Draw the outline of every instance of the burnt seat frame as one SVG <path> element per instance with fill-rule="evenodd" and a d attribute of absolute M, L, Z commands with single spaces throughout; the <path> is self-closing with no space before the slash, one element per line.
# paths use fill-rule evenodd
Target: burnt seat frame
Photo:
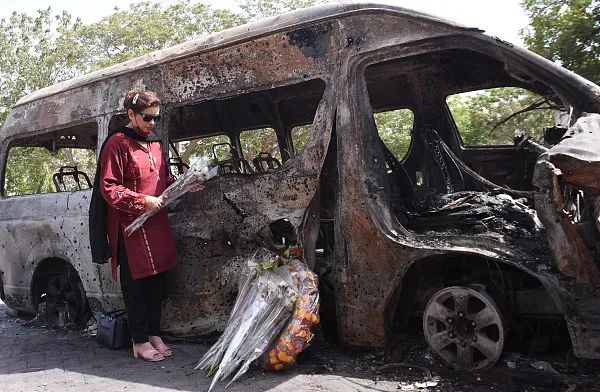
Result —
<path fill-rule="evenodd" d="M 272 156 L 269 152 L 260 152 L 252 161 L 254 168 L 257 173 L 265 173 L 276 169 L 281 166 L 280 161 Z"/>
<path fill-rule="evenodd" d="M 83 190 L 92 188 L 92 184 L 88 176 L 84 171 L 78 170 L 77 166 L 61 166 L 58 171 L 59 172 L 54 173 L 52 179 L 58 193 L 59 192 L 64 192 L 68 191 L 67 186 L 64 181 L 65 177 L 72 177 L 76 184 L 78 189 L 76 190 Z M 81 179 L 85 180 L 87 187 L 83 189 Z"/>
<path fill-rule="evenodd" d="M 212 149 L 214 161 L 218 168 L 218 174 L 234 173 L 249 174 L 254 174 L 254 173 L 248 162 L 244 159 L 240 158 L 236 148 L 235 148 L 229 143 L 217 143 L 212 145 Z M 228 146 L 230 154 L 230 158 L 223 160 L 219 160 L 216 152 L 216 148 L 220 146 Z"/>

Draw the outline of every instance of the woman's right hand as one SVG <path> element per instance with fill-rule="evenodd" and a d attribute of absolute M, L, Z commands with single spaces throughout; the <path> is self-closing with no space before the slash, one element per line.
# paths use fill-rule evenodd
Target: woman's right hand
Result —
<path fill-rule="evenodd" d="M 158 210 L 164 206 L 163 202 L 160 198 L 148 195 L 146 196 L 145 197 L 145 201 L 147 208 L 148 211 L 153 211 Z"/>

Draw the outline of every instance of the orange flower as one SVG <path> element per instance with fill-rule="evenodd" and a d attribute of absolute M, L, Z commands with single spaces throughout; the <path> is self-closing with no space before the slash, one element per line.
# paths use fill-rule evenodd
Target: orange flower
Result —
<path fill-rule="evenodd" d="M 281 352 L 277 354 L 277 358 L 281 361 L 285 363 L 291 363 L 294 359 L 293 357 L 282 351 L 283 352 Z"/>

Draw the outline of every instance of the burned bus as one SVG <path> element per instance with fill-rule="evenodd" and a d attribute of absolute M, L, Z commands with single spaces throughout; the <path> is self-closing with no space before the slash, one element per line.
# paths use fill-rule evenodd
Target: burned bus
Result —
<path fill-rule="evenodd" d="M 163 102 L 163 119 L 156 129 L 169 153 L 174 176 L 199 155 L 210 155 L 220 172 L 202 192 L 184 195 L 169 214 L 179 250 L 179 264 L 169 277 L 170 295 L 163 312 L 163 331 L 177 336 L 200 336 L 223 330 L 236 295 L 237 278 L 247 256 L 260 246 L 278 250 L 288 241 L 299 241 L 305 249 L 306 262 L 319 274 L 324 332 L 351 348 L 373 349 L 387 346 L 416 320 L 431 349 L 452 367 L 475 370 L 495 364 L 512 332 L 541 320 L 568 335 L 576 356 L 600 358 L 600 325 L 598 236 L 600 207 L 598 178 L 600 87 L 532 53 L 472 28 L 402 8 L 373 4 L 335 4 L 296 11 L 187 42 L 33 92 L 17 101 L 0 131 L 0 295 L 9 307 L 25 312 L 41 312 L 69 322 L 82 322 L 88 314 L 123 307 L 118 284 L 111 280 L 109 268 L 91 263 L 87 214 L 98 148 L 111 130 L 121 125 L 125 115 L 120 100 L 129 89 L 155 90 Z M 542 101 L 549 111 L 524 129 L 510 129 L 502 134 L 481 122 L 479 127 L 465 129 L 461 117 L 491 115 L 505 99 L 496 100 L 487 113 L 471 113 L 463 98 L 506 94 L 533 99 L 531 106 Z M 31 176 L 27 165 L 46 159 L 47 177 Z M 540 113 L 514 108 L 515 115 Z"/>

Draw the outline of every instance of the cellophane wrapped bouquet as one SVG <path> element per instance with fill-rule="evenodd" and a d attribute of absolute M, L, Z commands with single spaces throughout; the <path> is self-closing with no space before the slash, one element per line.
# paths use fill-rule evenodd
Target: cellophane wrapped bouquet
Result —
<path fill-rule="evenodd" d="M 246 372 L 253 361 L 257 360 L 257 364 L 267 370 L 281 370 L 294 363 L 297 355 L 306 348 L 312 339 L 312 327 L 318 323 L 319 297 L 317 277 L 302 260 L 302 250 L 298 247 L 292 247 L 279 256 L 265 249 L 260 249 L 250 258 L 240 281 L 238 297 L 232 311 L 226 329 L 215 344 L 206 352 L 196 367 L 206 370 L 209 375 L 214 375 L 209 391 L 220 381 L 225 380 L 233 374 L 228 386 Z"/>
<path fill-rule="evenodd" d="M 194 185 L 202 183 L 217 175 L 218 167 L 210 167 L 208 158 L 201 157 L 192 164 L 185 173 L 178 177 L 159 197 L 163 202 L 165 207 L 171 204 L 191 189 Z M 158 210 L 154 210 L 145 212 L 138 217 L 129 225 L 125 229 L 126 234 L 130 235 L 144 224 L 146 220 L 158 212 Z"/>

